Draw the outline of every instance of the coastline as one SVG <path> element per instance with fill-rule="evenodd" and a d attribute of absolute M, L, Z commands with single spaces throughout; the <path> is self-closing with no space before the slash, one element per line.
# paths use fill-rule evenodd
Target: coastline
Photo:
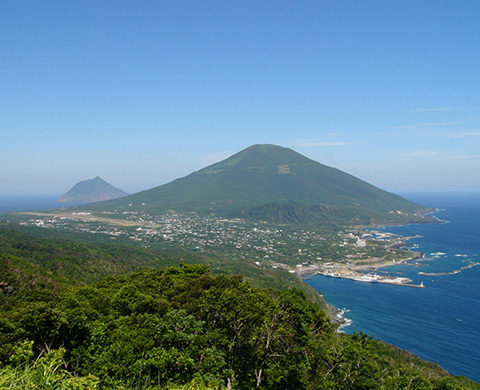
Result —
<path fill-rule="evenodd" d="M 404 349 L 412 351 L 426 359 L 437 363 L 451 372 L 479 380 L 480 355 L 477 347 L 480 341 L 477 328 L 478 320 L 478 312 L 472 306 L 472 302 L 479 302 L 480 286 L 480 255 L 478 238 L 479 230 L 480 206 L 478 196 L 466 202 L 464 196 L 442 198 L 437 203 L 430 201 L 437 206 L 437 224 L 384 226 L 381 232 L 389 232 L 406 237 L 420 235 L 425 238 L 411 240 L 408 249 L 412 251 L 422 251 L 425 255 L 423 259 L 408 262 L 408 267 L 379 268 L 378 273 L 410 277 L 417 283 L 423 280 L 428 288 L 421 290 L 391 288 L 384 286 L 373 286 L 321 277 L 306 282 L 329 298 L 328 303 L 338 307 L 352 310 L 343 315 L 353 320 L 352 324 L 341 330 L 350 334 L 361 330 Z"/>
<path fill-rule="evenodd" d="M 382 258 L 373 258 L 367 259 L 367 265 L 365 259 L 357 260 L 349 260 L 344 263 L 335 262 L 319 263 L 297 268 L 295 271 L 301 278 L 307 279 L 313 276 L 320 275 L 336 278 L 348 279 L 360 282 L 392 284 L 393 285 L 420 288 L 426 287 L 422 282 L 420 285 L 412 284 L 412 279 L 403 277 L 397 277 L 389 275 L 381 275 L 375 272 L 382 268 L 399 265 L 406 265 L 410 262 L 424 257 L 423 252 L 414 251 L 407 249 L 410 254 L 409 257 L 396 260 L 389 260 Z M 381 240 L 387 243 L 389 249 L 398 249 L 413 246 L 407 241 L 414 238 L 420 238 L 420 236 L 414 236 L 406 237 L 393 234 L 372 229 L 368 233 L 373 240 Z"/>
<path fill-rule="evenodd" d="M 346 309 L 341 309 L 332 305 L 328 304 L 327 305 L 328 309 L 331 315 L 331 323 L 332 323 L 338 326 L 337 331 L 339 333 L 343 333 L 344 331 L 342 329 L 351 325 L 353 321 L 349 319 L 344 316 L 344 314 L 350 310 Z"/>
<path fill-rule="evenodd" d="M 399 265 L 406 265 L 410 262 L 425 257 L 424 253 L 407 249 L 411 256 L 400 260 L 401 261 L 394 260 L 384 261 L 381 259 L 370 259 L 374 264 L 366 265 L 358 265 L 353 262 L 345 264 L 337 263 L 328 263 L 316 264 L 304 267 L 297 268 L 295 271 L 304 281 L 314 276 L 319 275 L 336 278 L 348 279 L 361 282 L 376 283 L 381 283 L 407 287 L 424 288 L 423 282 L 419 285 L 411 284 L 412 278 L 396 277 L 389 275 L 380 275 L 375 272 L 382 268 Z M 374 237 L 389 242 L 389 248 L 396 249 L 411 247 L 414 245 L 407 241 L 411 239 L 422 237 L 420 235 L 410 236 L 402 236 L 391 233 L 377 230 L 387 228 L 384 226 L 372 228 L 364 230 Z M 331 316 L 331 322 L 338 326 L 337 332 L 342 333 L 344 329 L 352 324 L 352 320 L 345 317 L 345 313 L 350 311 L 347 309 L 342 309 L 327 303 L 328 309 Z M 437 218 L 437 222 L 429 222 L 432 223 L 442 223 Z M 473 264 L 468 267 L 474 266 Z"/>
<path fill-rule="evenodd" d="M 412 279 L 403 277 L 396 277 L 389 275 L 380 275 L 376 273 L 379 269 L 392 266 L 405 265 L 412 261 L 424 258 L 426 254 L 409 248 L 415 246 L 409 242 L 409 240 L 423 237 L 419 235 L 411 236 L 403 236 L 384 231 L 389 226 L 403 226 L 423 224 L 440 224 L 448 222 L 443 220 L 434 215 L 441 209 L 435 208 L 428 208 L 428 210 L 422 213 L 423 217 L 429 216 L 429 219 L 419 220 L 415 220 L 407 224 L 391 225 L 380 225 L 373 227 L 362 226 L 363 235 L 366 239 L 386 243 L 387 251 L 392 250 L 401 250 L 403 249 L 411 255 L 409 257 L 392 260 L 388 260 L 384 258 L 373 258 L 357 260 L 357 261 L 349 259 L 344 263 L 335 262 L 315 264 L 303 267 L 299 267 L 294 271 L 304 280 L 320 274 L 328 277 L 348 279 L 360 282 L 373 283 L 379 283 L 418 288 L 425 288 L 423 281 L 419 284 L 412 284 Z"/>
<path fill-rule="evenodd" d="M 415 221 L 411 223 L 403 225 L 396 225 L 369 227 L 363 227 L 365 234 L 370 236 L 370 239 L 386 241 L 390 249 L 406 249 L 412 256 L 399 260 L 392 260 L 382 261 L 382 259 L 369 259 L 375 264 L 367 265 L 358 265 L 353 262 L 345 264 L 337 263 L 327 263 L 311 265 L 310 266 L 298 268 L 296 272 L 304 281 L 314 276 L 321 275 L 329 277 L 347 279 L 361 282 L 390 284 L 399 286 L 419 288 L 426 288 L 422 281 L 419 285 L 411 284 L 412 279 L 403 277 L 395 277 L 390 275 L 380 275 L 375 272 L 382 268 L 401 265 L 408 265 L 408 263 L 425 257 L 424 253 L 419 251 L 415 251 L 409 248 L 415 246 L 415 244 L 410 244 L 409 240 L 422 237 L 421 235 L 407 236 L 403 236 L 384 231 L 390 226 L 405 226 L 417 224 L 441 224 L 449 222 L 442 220 L 433 214 L 441 210 L 437 208 L 432 208 L 423 215 L 429 215 L 431 219 L 427 221 L 419 222 Z M 352 321 L 344 316 L 348 309 L 341 309 L 333 305 L 327 304 L 331 317 L 331 322 L 338 326 L 337 332 L 344 332 L 342 329 L 351 325 Z M 454 274 L 475 266 L 480 264 L 473 262 L 471 264 L 456 271 L 448 274 Z M 418 275 L 434 275 L 429 273 L 419 272 Z"/>

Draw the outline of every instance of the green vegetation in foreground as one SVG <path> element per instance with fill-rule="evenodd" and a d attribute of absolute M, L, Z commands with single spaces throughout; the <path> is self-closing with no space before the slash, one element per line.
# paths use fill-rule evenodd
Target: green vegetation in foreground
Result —
<path fill-rule="evenodd" d="M 84 389 L 225 388 L 244 389 L 480 389 L 479 385 L 463 377 L 453 377 L 436 365 L 381 341 L 374 340 L 362 333 L 351 336 L 337 333 L 322 308 L 307 299 L 304 293 L 296 289 L 282 291 L 257 288 L 240 276 L 213 275 L 205 265 L 183 265 L 159 270 L 144 270 L 128 275 L 106 278 L 92 286 L 74 286 L 51 289 L 36 285 L 25 286 L 6 296 L 0 310 L 0 388 Z"/>

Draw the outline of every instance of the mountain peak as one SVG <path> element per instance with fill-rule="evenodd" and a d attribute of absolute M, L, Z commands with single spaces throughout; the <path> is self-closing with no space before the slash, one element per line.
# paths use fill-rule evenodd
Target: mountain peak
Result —
<path fill-rule="evenodd" d="M 86 203 L 95 202 L 114 199 L 128 195 L 128 194 L 120 189 L 115 187 L 108 183 L 97 175 L 95 178 L 87 180 L 81 181 L 77 183 L 66 193 L 59 198 L 59 202 L 66 203 Z"/>
<path fill-rule="evenodd" d="M 268 152 L 274 152 L 284 150 L 286 149 L 292 151 L 291 149 L 283 147 L 278 145 L 270 144 L 255 144 L 246 148 L 239 152 L 240 153 L 247 151 Z"/>
<path fill-rule="evenodd" d="M 172 210 L 178 212 L 196 212 L 204 215 L 214 213 L 220 216 L 267 220 L 281 222 L 293 221 L 314 223 L 315 221 L 332 224 L 367 225 L 374 222 L 385 223 L 398 223 L 412 220 L 417 212 L 425 208 L 393 194 L 381 190 L 344 172 L 312 160 L 288 148 L 267 144 L 257 144 L 242 150 L 226 159 L 170 183 L 153 188 L 125 198 L 97 205 L 89 205 L 90 210 L 142 211 L 151 214 L 160 214 Z"/>
<path fill-rule="evenodd" d="M 275 145 L 267 144 L 257 144 L 246 148 L 223 161 L 209 166 L 199 171 L 198 174 L 206 174 L 219 173 L 225 171 L 239 171 L 243 170 L 256 171 L 272 170 L 289 171 L 288 166 L 291 165 L 295 166 L 305 164 L 318 164 L 313 161 L 291 149 Z"/>
<path fill-rule="evenodd" d="M 312 161 L 292 149 L 276 145 L 270 144 L 257 144 L 246 148 L 236 154 L 236 156 L 240 156 L 249 157 L 255 154 L 269 156 L 276 159 L 281 160 L 280 162 L 284 162 L 290 159 L 296 160 L 307 161 L 312 162 Z"/>

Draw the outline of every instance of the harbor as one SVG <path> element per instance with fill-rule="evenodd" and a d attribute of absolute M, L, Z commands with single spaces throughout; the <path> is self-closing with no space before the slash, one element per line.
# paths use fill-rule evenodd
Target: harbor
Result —
<path fill-rule="evenodd" d="M 301 268 L 296 271 L 302 278 L 306 279 L 316 275 L 321 275 L 334 278 L 340 278 L 353 280 L 358 282 L 369 283 L 379 283 L 418 288 L 424 288 L 425 286 L 422 281 L 420 284 L 412 284 L 412 279 L 404 277 L 400 277 L 388 275 L 381 275 L 371 271 L 371 268 L 351 265 L 353 264 L 325 263 Z M 385 267 L 387 264 L 383 264 Z"/>
<path fill-rule="evenodd" d="M 338 273 L 318 273 L 325 276 L 332 277 L 348 279 L 360 282 L 369 283 L 379 283 L 390 284 L 398 286 L 412 287 L 417 288 L 424 288 L 425 286 L 422 281 L 419 285 L 411 284 L 412 279 L 403 277 L 395 277 L 391 276 L 379 275 L 374 273 L 370 273 L 366 274 L 360 272 L 344 270 L 344 272 Z"/>

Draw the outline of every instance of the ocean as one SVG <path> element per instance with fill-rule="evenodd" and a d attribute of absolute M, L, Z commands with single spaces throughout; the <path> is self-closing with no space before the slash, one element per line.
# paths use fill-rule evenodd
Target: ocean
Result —
<path fill-rule="evenodd" d="M 79 203 L 59 203 L 58 199 L 61 195 L 20 195 L 16 196 L 12 195 L 4 195 L 0 197 L 0 212 L 16 212 L 45 209 L 65 207 L 77 205 Z"/>
<path fill-rule="evenodd" d="M 322 293 L 328 303 L 345 310 L 345 316 L 351 324 L 341 329 L 348 333 L 363 332 L 413 352 L 426 359 L 437 363 L 453 374 L 466 376 L 480 382 L 480 265 L 473 265 L 480 260 L 480 194 L 452 194 L 405 194 L 408 199 L 437 209 L 434 215 L 443 222 L 439 224 L 414 225 L 386 227 L 382 230 L 404 236 L 422 236 L 410 240 L 416 250 L 425 253 L 424 258 L 404 265 L 380 269 L 396 276 L 404 276 L 412 279 L 414 284 L 424 283 L 426 287 L 422 289 L 382 284 L 358 282 L 350 280 L 316 276 L 306 282 Z M 423 275 L 418 272 L 430 273 L 438 275 Z"/>

